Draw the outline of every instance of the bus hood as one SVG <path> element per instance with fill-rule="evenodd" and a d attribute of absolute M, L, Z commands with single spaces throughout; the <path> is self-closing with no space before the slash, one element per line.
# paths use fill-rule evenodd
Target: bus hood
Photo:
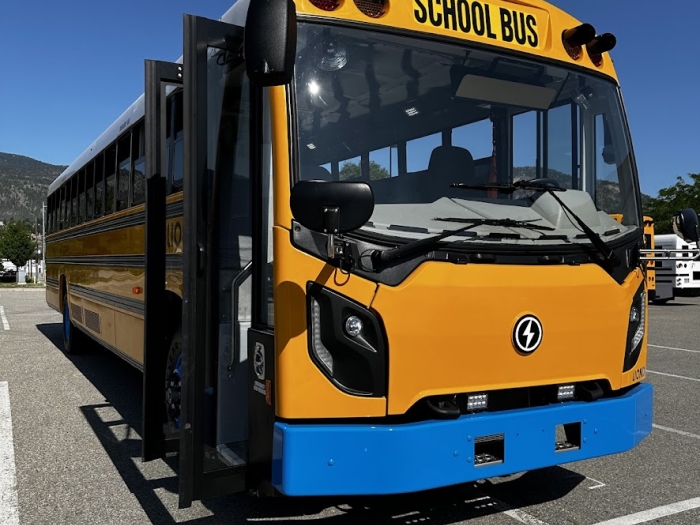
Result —
<path fill-rule="evenodd" d="M 402 285 L 394 287 L 380 285 L 371 306 L 383 320 L 389 343 L 388 414 L 403 414 L 423 397 L 605 379 L 614 390 L 631 381 L 633 371 L 622 374 L 632 300 L 643 281 L 642 271 L 633 271 L 621 286 L 595 263 L 578 266 L 452 265 L 436 262 L 422 264 Z M 537 326 L 529 328 L 527 320 L 519 326 L 521 349 L 514 335 L 518 322 L 525 316 L 534 316 L 541 326 L 541 339 L 538 346 Z"/>

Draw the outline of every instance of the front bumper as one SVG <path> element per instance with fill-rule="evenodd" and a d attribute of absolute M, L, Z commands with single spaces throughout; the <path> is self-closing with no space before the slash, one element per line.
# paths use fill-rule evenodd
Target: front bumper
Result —
<path fill-rule="evenodd" d="M 274 431 L 272 483 L 277 490 L 288 496 L 352 495 L 376 495 L 414 492 L 453 485 L 627 451 L 642 441 L 652 430 L 653 387 L 649 384 L 639 384 L 622 396 L 590 402 L 573 402 L 534 408 L 462 416 L 455 420 L 422 422 L 398 425 L 326 424 L 321 425 L 276 423 Z M 474 466 L 475 437 L 504 434 L 503 463 Z M 556 425 L 581 422 L 580 449 L 560 452 L 555 451 Z"/>

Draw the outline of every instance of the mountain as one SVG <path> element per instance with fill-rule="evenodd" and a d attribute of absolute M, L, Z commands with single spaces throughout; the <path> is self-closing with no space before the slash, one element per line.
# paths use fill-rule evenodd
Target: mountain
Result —
<path fill-rule="evenodd" d="M 32 221 L 42 216 L 42 206 L 45 202 L 48 187 L 58 175 L 64 171 L 66 167 L 49 164 L 24 156 L 0 152 L 0 221 L 6 222 L 12 219 Z"/>

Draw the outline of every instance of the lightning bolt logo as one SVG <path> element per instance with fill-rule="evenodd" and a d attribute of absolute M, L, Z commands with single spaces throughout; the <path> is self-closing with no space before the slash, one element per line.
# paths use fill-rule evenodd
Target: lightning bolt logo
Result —
<path fill-rule="evenodd" d="M 523 335 L 527 337 L 526 342 L 524 346 L 526 348 L 530 348 L 530 343 L 532 339 L 535 335 L 535 333 L 531 330 L 533 322 L 532 320 L 529 320 L 525 330 L 524 329 Z"/>
<path fill-rule="evenodd" d="M 513 344 L 521 351 L 528 354 L 534 352 L 541 343 L 542 335 L 542 328 L 538 319 L 530 314 L 519 319 L 515 327 L 513 334 Z"/>

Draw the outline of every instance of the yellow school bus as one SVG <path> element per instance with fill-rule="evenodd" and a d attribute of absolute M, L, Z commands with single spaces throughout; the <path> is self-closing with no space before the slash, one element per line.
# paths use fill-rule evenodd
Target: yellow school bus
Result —
<path fill-rule="evenodd" d="M 646 264 L 646 275 L 647 287 L 648 301 L 653 302 L 656 298 L 656 281 L 655 260 L 649 260 Z M 646 249 L 653 250 L 654 248 L 654 222 L 652 217 L 646 216 L 643 217 L 644 225 L 644 245 Z"/>
<path fill-rule="evenodd" d="M 544 1 L 328 0 L 239 0 L 218 21 L 184 15 L 184 55 L 176 63 L 145 61 L 145 92 L 48 188 L 47 303 L 62 314 L 66 352 L 77 352 L 90 337 L 144 371 L 143 460 L 153 460 L 173 451 L 179 454 L 180 506 L 210 495 L 249 490 L 288 496 L 353 495 L 408 493 L 617 453 L 634 448 L 652 429 L 652 386 L 645 383 L 647 308 L 641 195 L 630 134 L 610 52 L 616 43 L 604 19 L 591 26 Z M 692 242 L 698 239 L 697 214 L 685 209 L 675 217 L 676 232 Z"/>

